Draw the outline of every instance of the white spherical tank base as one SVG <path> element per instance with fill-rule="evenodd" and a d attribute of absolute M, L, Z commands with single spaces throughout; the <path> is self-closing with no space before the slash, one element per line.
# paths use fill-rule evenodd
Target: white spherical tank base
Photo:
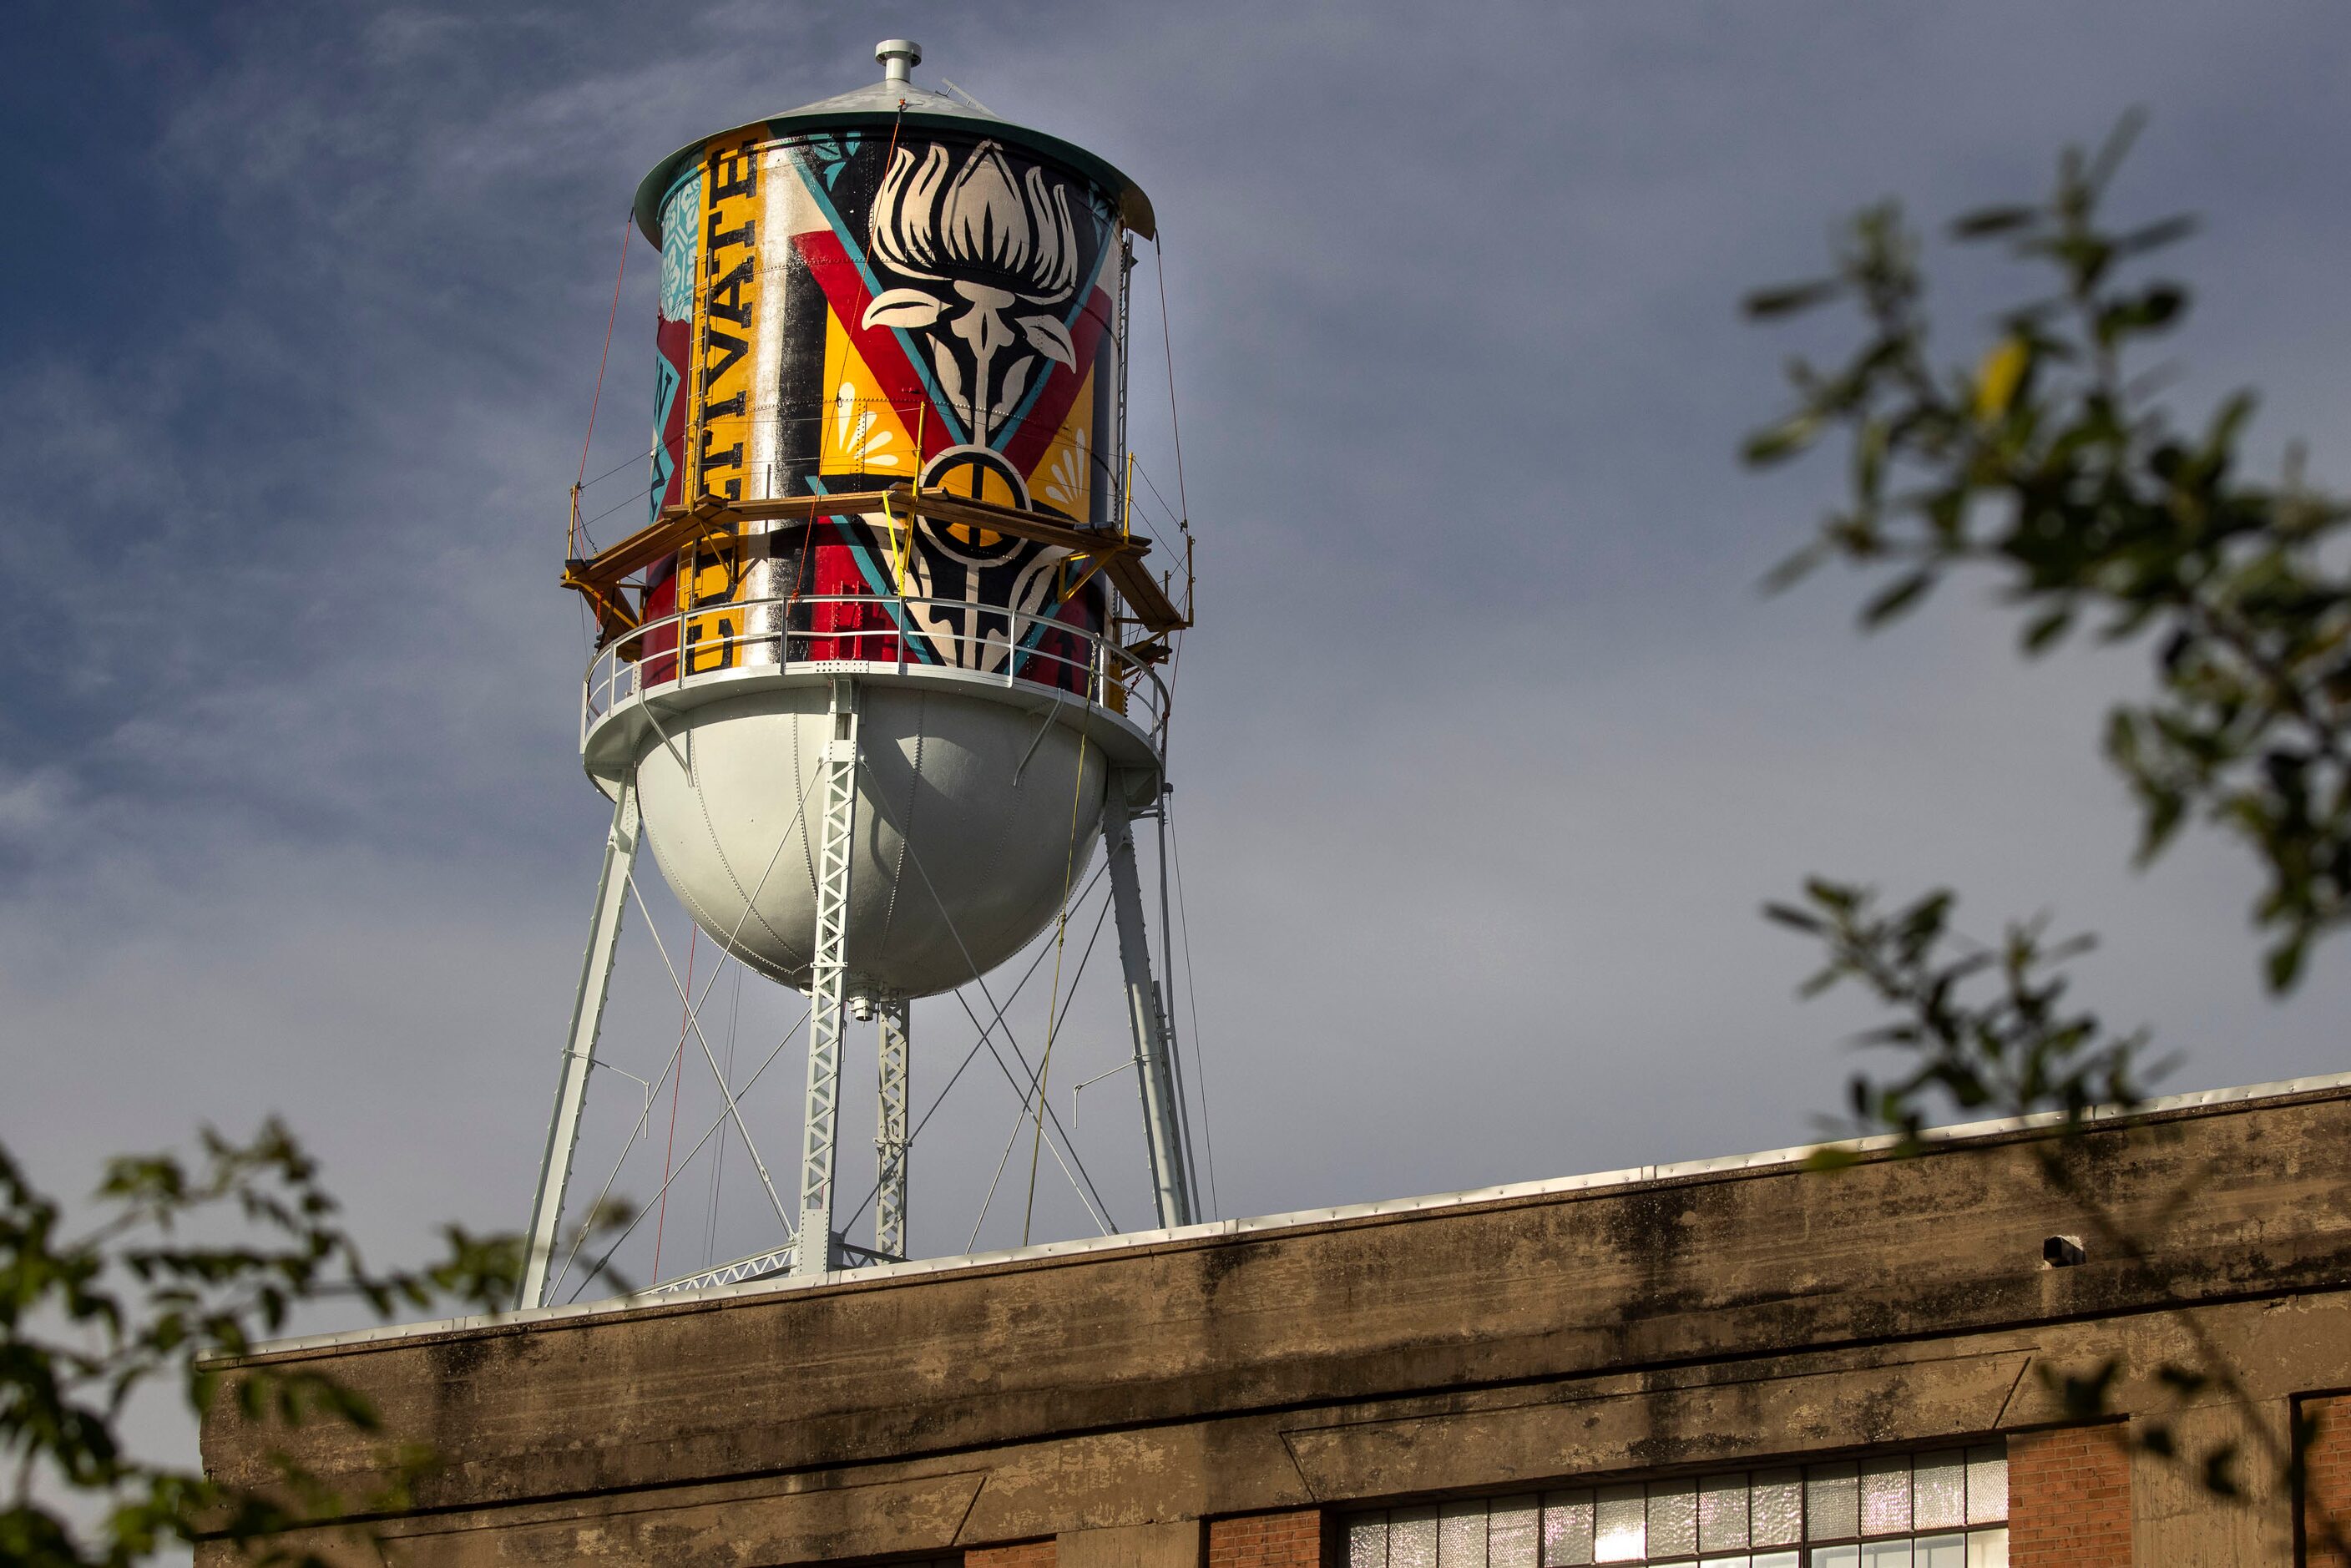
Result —
<path fill-rule="evenodd" d="M 916 997 L 949 990 L 1003 963 L 1047 926 L 1068 893 L 1082 883 L 1097 841 L 1105 790 L 1115 777 L 1133 799 L 1156 790 L 1155 757 L 1139 729 L 1082 699 L 971 677 L 942 679 L 891 674 L 857 679 L 860 758 L 846 942 L 849 995 Z M 646 837 L 669 884 L 704 932 L 750 967 L 797 989 L 809 988 L 823 802 L 818 770 L 831 727 L 828 672 L 805 667 L 657 689 L 613 710 L 590 732 L 583 760 L 608 793 L 633 768 Z"/>

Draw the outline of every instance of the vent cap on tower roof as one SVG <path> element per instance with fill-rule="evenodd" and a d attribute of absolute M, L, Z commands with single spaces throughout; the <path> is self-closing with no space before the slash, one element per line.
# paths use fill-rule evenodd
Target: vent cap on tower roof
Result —
<path fill-rule="evenodd" d="M 922 58 L 920 46 L 912 39 L 894 38 L 883 40 L 875 47 L 875 58 L 885 67 L 885 82 L 904 83 L 909 80 L 912 67 L 920 63 Z"/>

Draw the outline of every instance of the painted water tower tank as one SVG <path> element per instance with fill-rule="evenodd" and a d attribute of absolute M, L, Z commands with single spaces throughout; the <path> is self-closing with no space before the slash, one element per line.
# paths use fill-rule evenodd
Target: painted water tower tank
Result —
<path fill-rule="evenodd" d="M 1045 926 L 1092 853 L 1108 788 L 1141 804 L 1157 791 L 1162 691 L 1137 641 L 1182 623 L 1123 527 L 1123 325 L 1130 233 L 1152 234 L 1151 209 L 1133 183 L 1093 154 L 911 82 L 914 46 L 890 41 L 880 84 L 695 141 L 656 166 L 636 193 L 637 224 L 660 248 L 654 448 L 642 531 L 570 570 L 604 625 L 583 719 L 583 762 L 608 794 L 633 776 L 647 837 L 668 882 L 705 931 L 751 967 L 795 987 L 808 986 L 820 880 L 818 768 L 853 700 L 860 780 L 846 944 L 852 994 L 906 998 L 947 989 L 998 964 Z"/>

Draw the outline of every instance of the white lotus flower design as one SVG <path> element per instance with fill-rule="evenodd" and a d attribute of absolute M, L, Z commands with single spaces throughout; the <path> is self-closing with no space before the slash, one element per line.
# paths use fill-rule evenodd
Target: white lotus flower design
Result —
<path fill-rule="evenodd" d="M 1041 359 L 1075 369 L 1076 348 L 1057 309 L 1078 291 L 1081 257 L 1066 188 L 1032 164 L 1018 178 L 1001 145 L 989 140 L 977 144 L 952 174 L 949 149 L 934 142 L 918 158 L 911 147 L 897 152 L 875 197 L 871 250 L 876 262 L 911 283 L 881 292 L 865 310 L 862 323 L 923 334 L 946 398 L 968 423 L 973 442 L 987 444 L 1018 405 Z"/>

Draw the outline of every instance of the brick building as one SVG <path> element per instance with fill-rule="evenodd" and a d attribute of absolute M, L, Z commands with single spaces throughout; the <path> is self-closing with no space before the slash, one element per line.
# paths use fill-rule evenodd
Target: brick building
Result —
<path fill-rule="evenodd" d="M 277 1446 L 358 1498 L 381 1484 L 391 1444 L 428 1445 L 440 1467 L 369 1525 L 394 1564 L 958 1563 L 965 1568 L 1558 1568 L 1596 1563 L 1839 1568 L 2332 1563 L 2327 1525 L 2351 1511 L 2351 1075 L 2165 1100 L 2065 1144 L 2026 1125 L 1960 1128 L 1908 1160 L 1875 1150 L 1845 1171 L 1810 1170 L 1800 1150 L 735 1287 L 652 1305 L 611 1302 L 284 1343 L 256 1359 L 309 1364 L 369 1394 L 386 1421 L 373 1437 L 327 1425 L 263 1432 L 218 1414 L 204 1435 L 214 1475 L 257 1484 Z M 2300 1483 L 2278 1465 L 2297 1421 L 2317 1432 Z M 375 1562 L 378 1547 L 323 1532 L 311 1543 L 331 1557 Z M 2111 1366 L 2094 1419 L 2064 1391 Z M 2200 1479 L 2223 1448 L 2230 1497 Z M 2208 1375 L 2184 1388 L 2167 1365 Z"/>

